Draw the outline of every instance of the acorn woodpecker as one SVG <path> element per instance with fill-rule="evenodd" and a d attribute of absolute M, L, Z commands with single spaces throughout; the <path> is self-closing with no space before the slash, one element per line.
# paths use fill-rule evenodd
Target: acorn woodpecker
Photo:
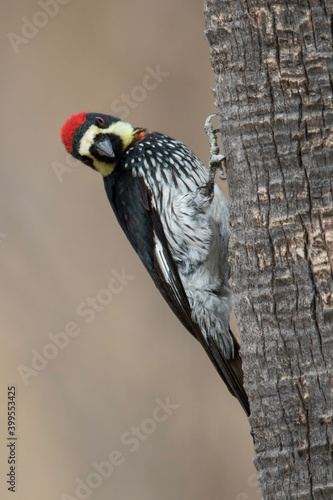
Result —
<path fill-rule="evenodd" d="M 164 298 L 187 330 L 200 342 L 231 393 L 238 399 L 246 413 L 250 415 L 249 402 L 243 386 L 243 375 L 238 343 L 229 328 L 231 306 L 230 289 L 228 284 L 229 270 L 228 260 L 229 216 L 226 200 L 214 180 L 217 163 L 224 158 L 215 154 L 208 170 L 183 143 L 162 134 L 135 127 L 112 116 L 96 113 L 81 112 L 70 117 L 61 128 L 61 137 L 67 151 L 88 166 L 102 174 L 107 196 L 120 225 Z M 211 137 L 216 135 L 209 122 L 210 116 L 206 122 Z"/>

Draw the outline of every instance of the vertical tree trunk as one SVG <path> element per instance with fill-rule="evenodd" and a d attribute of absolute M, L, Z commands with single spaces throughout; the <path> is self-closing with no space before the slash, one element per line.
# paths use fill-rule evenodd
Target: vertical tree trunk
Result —
<path fill-rule="evenodd" d="M 228 153 L 227 170 L 232 235 L 230 245 L 231 283 L 233 288 L 235 310 L 241 334 L 245 382 L 251 404 L 251 423 L 255 445 L 255 463 L 263 497 L 267 499 L 333 499 L 333 371 L 333 305 L 332 282 L 333 242 L 333 130 L 332 84 L 333 80 L 332 0 L 271 0 L 205 0 L 206 32 L 210 44 L 212 65 L 215 73 L 215 97 L 219 113 L 224 153 Z"/>

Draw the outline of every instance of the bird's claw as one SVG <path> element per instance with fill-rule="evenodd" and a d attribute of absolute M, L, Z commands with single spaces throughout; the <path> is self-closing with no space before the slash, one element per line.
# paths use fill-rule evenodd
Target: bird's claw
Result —
<path fill-rule="evenodd" d="M 208 116 L 205 122 L 204 128 L 209 140 L 210 146 L 209 171 L 210 172 L 208 184 L 214 183 L 215 176 L 217 169 L 219 172 L 219 179 L 226 180 L 222 163 L 227 156 L 228 155 L 219 154 L 219 148 L 217 144 L 217 139 L 216 135 L 219 129 L 213 129 L 211 122 L 212 117 L 217 116 L 215 113 Z"/>
<path fill-rule="evenodd" d="M 205 130 L 207 131 L 208 127 L 210 129 L 212 129 L 212 127 L 211 123 L 210 123 L 213 117 L 218 116 L 216 115 L 218 114 L 215 113 L 211 114 L 206 118 L 205 123 Z"/>

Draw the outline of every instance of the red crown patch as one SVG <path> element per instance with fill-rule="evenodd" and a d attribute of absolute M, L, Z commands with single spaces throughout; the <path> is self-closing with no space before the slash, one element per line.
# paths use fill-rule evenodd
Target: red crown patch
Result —
<path fill-rule="evenodd" d="M 86 112 L 81 112 L 71 116 L 64 124 L 61 129 L 61 139 L 68 153 L 72 154 L 73 148 L 73 140 L 76 130 L 85 122 L 86 118 Z"/>

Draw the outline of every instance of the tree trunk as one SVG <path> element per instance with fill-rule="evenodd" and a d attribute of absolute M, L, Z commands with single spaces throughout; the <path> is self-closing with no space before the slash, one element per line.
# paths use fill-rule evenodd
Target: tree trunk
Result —
<path fill-rule="evenodd" d="M 206 34 L 210 44 L 212 65 L 215 73 L 215 96 L 220 118 L 223 152 L 228 153 L 227 168 L 231 222 L 230 260 L 235 311 L 241 335 L 245 383 L 251 405 L 250 421 L 255 443 L 255 462 L 262 494 L 265 499 L 333 499 L 333 399 L 332 395 L 333 319 L 332 272 L 333 252 L 333 130 L 332 85 L 333 81 L 332 0 L 291 0 L 205 0 Z"/>

